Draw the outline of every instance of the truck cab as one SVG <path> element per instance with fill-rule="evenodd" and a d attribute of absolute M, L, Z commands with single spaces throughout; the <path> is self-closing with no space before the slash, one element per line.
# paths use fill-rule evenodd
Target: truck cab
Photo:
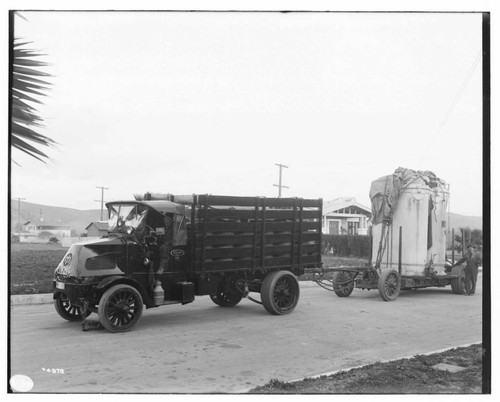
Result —
<path fill-rule="evenodd" d="M 170 283 L 185 279 L 188 264 L 186 250 L 187 239 L 185 205 L 165 200 L 153 200 L 151 201 L 119 201 L 107 203 L 108 215 L 108 234 L 98 239 L 73 244 L 57 267 L 54 274 L 54 297 L 57 312 L 64 318 L 71 321 L 79 320 L 93 311 L 98 313 L 98 306 L 103 295 L 113 287 L 127 286 L 125 293 L 132 292 L 132 297 L 136 299 L 133 307 L 129 306 L 124 322 L 131 318 L 134 308 L 139 309 L 138 305 L 144 303 L 147 309 L 161 304 L 192 301 L 193 297 L 185 297 Z M 160 302 L 153 297 L 154 284 L 161 283 L 164 296 L 164 300 Z"/>

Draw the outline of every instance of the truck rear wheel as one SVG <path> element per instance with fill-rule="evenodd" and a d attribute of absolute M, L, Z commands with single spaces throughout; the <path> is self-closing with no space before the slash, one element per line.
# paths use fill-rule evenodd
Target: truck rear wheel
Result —
<path fill-rule="evenodd" d="M 54 301 L 54 305 L 55 309 L 60 316 L 66 320 L 71 321 L 80 321 L 85 318 L 92 313 L 88 310 L 85 317 L 82 317 L 81 310 L 79 306 L 72 304 L 64 293 L 60 293 L 58 297 Z"/>
<path fill-rule="evenodd" d="M 337 271 L 333 273 L 333 280 L 332 278 L 333 285 L 333 289 L 337 296 L 342 297 L 348 297 L 352 292 L 354 288 L 354 281 L 352 278 L 352 274 L 346 271 Z"/>
<path fill-rule="evenodd" d="M 236 289 L 229 289 L 231 290 L 218 291 L 217 293 L 210 295 L 211 300 L 216 304 L 223 307 L 233 307 L 237 305 L 243 298 L 243 294 Z"/>
<path fill-rule="evenodd" d="M 266 275 L 263 281 L 261 292 L 261 300 L 266 310 L 272 314 L 279 315 L 289 314 L 296 306 L 299 300 L 300 290 L 298 282 L 295 276 L 290 271 L 275 271 Z"/>
<path fill-rule="evenodd" d="M 452 268 L 451 274 L 456 276 L 457 274 L 458 278 L 452 279 L 451 282 L 452 293 L 457 294 L 465 294 L 466 292 L 465 281 L 465 268 L 463 265 L 459 265 Z"/>
<path fill-rule="evenodd" d="M 396 270 L 386 270 L 382 272 L 382 273 L 378 281 L 378 287 L 380 295 L 384 301 L 394 301 L 398 296 L 400 291 L 401 285 L 401 278 L 399 274 Z"/>
<path fill-rule="evenodd" d="M 143 301 L 140 293 L 134 287 L 123 284 L 118 284 L 106 290 L 100 300 L 98 308 L 99 321 L 104 328 L 111 332 L 125 332 L 132 328 L 137 322 L 141 316 L 143 308 Z"/>

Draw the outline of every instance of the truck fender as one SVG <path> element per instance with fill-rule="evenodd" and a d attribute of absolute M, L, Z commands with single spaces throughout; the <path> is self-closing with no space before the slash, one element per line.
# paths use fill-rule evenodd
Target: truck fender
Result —
<path fill-rule="evenodd" d="M 139 291 L 141 295 L 146 306 L 153 305 L 154 302 L 144 287 L 138 282 L 132 279 L 121 276 L 111 276 L 103 279 L 97 284 L 96 289 L 102 294 L 106 290 L 112 286 L 119 284 L 126 284 L 132 286 Z"/>
<path fill-rule="evenodd" d="M 58 289 L 57 289 L 53 291 L 53 299 L 55 300 L 59 298 L 61 294 L 65 294 L 64 293 L 62 290 Z"/>

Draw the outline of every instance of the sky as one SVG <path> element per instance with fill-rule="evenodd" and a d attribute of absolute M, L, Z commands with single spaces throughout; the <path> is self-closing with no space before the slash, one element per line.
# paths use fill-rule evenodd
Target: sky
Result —
<path fill-rule="evenodd" d="M 132 199 L 135 193 L 155 192 L 179 194 L 205 193 L 229 195 L 278 196 L 279 164 L 283 164 L 283 197 L 323 198 L 354 197 L 368 208 L 370 183 L 379 177 L 392 174 L 398 167 L 431 171 L 450 184 L 450 208 L 453 213 L 482 216 L 482 106 L 481 13 L 428 13 L 126 12 L 29 12 L 15 19 L 14 35 L 32 42 L 31 47 L 44 52 L 53 87 L 38 110 L 46 123 L 43 132 L 59 144 L 55 149 L 45 149 L 51 160 L 44 164 L 13 150 L 10 182 L 12 199 L 23 198 L 27 202 L 81 209 L 100 209 L 101 186 L 108 188 L 104 193 L 105 201 Z"/>

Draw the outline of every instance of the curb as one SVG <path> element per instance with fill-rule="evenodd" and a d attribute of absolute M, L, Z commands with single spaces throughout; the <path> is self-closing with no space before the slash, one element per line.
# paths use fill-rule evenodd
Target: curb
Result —
<path fill-rule="evenodd" d="M 53 293 L 45 294 L 21 295 L 10 295 L 10 301 L 11 305 L 19 305 L 42 304 L 49 304 L 53 302 Z"/>

